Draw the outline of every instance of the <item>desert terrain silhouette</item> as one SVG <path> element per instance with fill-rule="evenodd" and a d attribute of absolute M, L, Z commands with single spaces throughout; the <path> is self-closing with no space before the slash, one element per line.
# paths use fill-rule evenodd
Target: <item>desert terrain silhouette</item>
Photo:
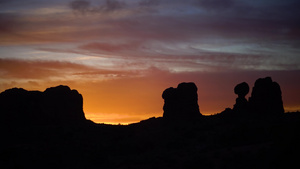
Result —
<path fill-rule="evenodd" d="M 284 110 L 280 85 L 273 81 L 271 77 L 257 79 L 252 89 L 250 97 L 246 98 L 250 88 L 246 81 L 233 86 L 233 92 L 238 95 L 231 108 L 226 108 L 218 114 L 207 116 L 202 115 L 198 103 L 198 89 L 194 82 L 179 83 L 176 88 L 172 87 L 168 88 L 162 92 L 162 100 L 165 104 L 162 108 L 164 112 L 161 117 L 152 117 L 133 124 L 123 125 L 97 124 L 85 118 L 83 107 L 83 97 L 78 91 L 62 85 L 49 88 L 44 91 L 28 91 L 21 88 L 8 89 L 0 93 L 0 129 L 1 133 L 0 156 L 0 168 L 96 168 L 117 169 L 176 168 L 241 168 L 245 169 L 262 168 L 299 168 L 298 158 L 300 135 L 300 112 L 285 112 Z"/>

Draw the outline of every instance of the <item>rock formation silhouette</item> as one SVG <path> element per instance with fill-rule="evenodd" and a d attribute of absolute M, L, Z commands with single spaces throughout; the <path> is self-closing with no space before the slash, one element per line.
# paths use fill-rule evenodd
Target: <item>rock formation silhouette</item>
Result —
<path fill-rule="evenodd" d="M 284 110 L 281 92 L 280 86 L 277 82 L 273 82 L 271 77 L 261 78 L 257 79 L 254 86 L 252 90 L 251 96 L 248 100 L 244 97 L 249 93 L 249 86 L 245 81 L 235 86 L 234 91 L 238 96 L 235 104 L 232 109 L 228 108 L 220 114 L 232 117 L 247 117 L 247 118 L 251 117 L 261 119 L 272 119 L 272 117 L 276 117 L 283 114 Z"/>
<path fill-rule="evenodd" d="M 135 124 L 121 125 L 98 124 L 86 121 L 82 109 L 82 97 L 76 90 L 72 90 L 66 86 L 59 86 L 47 89 L 43 92 L 35 91 L 28 91 L 18 88 L 10 89 L 0 93 L 0 131 L 1 135 L 0 154 L 0 169 L 13 168 L 39 168 L 47 164 L 46 168 L 108 168 L 112 169 L 127 168 L 244 168 L 300 168 L 297 154 L 300 150 L 299 146 L 300 138 L 300 112 L 287 113 L 283 112 L 280 87 L 276 82 L 272 82 L 271 77 L 257 80 L 248 103 L 248 113 L 241 113 L 247 101 L 245 97 L 249 90 L 249 86 L 245 83 L 238 84 L 234 90 L 238 97 L 233 110 L 228 108 L 222 113 L 209 116 L 201 116 L 197 100 L 197 86 L 193 83 L 180 83 L 177 88 L 167 88 L 162 95 L 165 101 L 163 117 L 147 119 Z M 269 116 L 274 117 L 273 112 L 283 113 L 278 118 L 267 120 Z M 262 114 L 267 110 L 272 114 Z M 84 121 L 84 125 L 77 125 Z"/>
<path fill-rule="evenodd" d="M 284 113 L 284 111 L 282 99 L 282 95 L 280 87 L 278 83 L 272 81 L 271 77 L 268 77 L 264 78 L 260 78 L 256 81 L 254 86 L 252 90 L 251 96 L 249 99 L 249 105 L 252 112 L 257 113 L 260 115 L 278 115 Z"/>
<path fill-rule="evenodd" d="M 51 118 L 55 119 L 59 119 L 64 123 L 71 123 L 75 122 L 75 123 L 80 121 L 85 120 L 85 118 L 83 110 L 83 99 L 81 94 L 79 94 L 77 90 L 72 90 L 67 86 L 61 86 L 63 85 L 55 87 L 49 88 L 44 91 L 44 110 L 43 110 L 46 114 L 51 115 Z"/>
<path fill-rule="evenodd" d="M 163 110 L 164 110 L 163 117 L 164 119 L 173 120 L 184 120 L 197 119 L 202 116 L 199 110 L 198 101 L 197 87 L 194 83 L 190 82 L 188 83 L 181 83 L 175 88 L 172 87 L 168 88 L 163 92 L 162 97 L 164 99 L 164 103 Z"/>
<path fill-rule="evenodd" d="M 72 90 L 67 86 L 56 86 L 58 87 L 47 88 L 44 92 L 36 91 L 28 91 L 21 88 L 17 88 L 9 89 L 1 93 L 0 94 L 0 100 L 1 124 L 13 125 L 12 122 L 16 125 L 54 125 L 59 124 L 63 125 L 68 124 L 76 124 L 84 122 L 86 120 L 84 114 L 82 106 L 83 106 L 83 99 L 81 95 L 76 90 Z"/>
<path fill-rule="evenodd" d="M 233 108 L 234 111 L 247 111 L 248 109 L 248 102 L 246 98 L 245 97 L 249 92 L 249 86 L 246 82 L 242 82 L 244 83 L 241 83 L 235 86 L 234 91 L 234 93 L 238 95 L 238 98 L 236 99 L 236 103 Z"/>

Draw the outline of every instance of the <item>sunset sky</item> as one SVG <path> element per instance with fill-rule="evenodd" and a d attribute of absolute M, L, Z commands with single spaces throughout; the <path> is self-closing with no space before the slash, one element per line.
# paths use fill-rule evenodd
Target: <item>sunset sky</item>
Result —
<path fill-rule="evenodd" d="M 295 111 L 300 110 L 300 0 L 297 0 L 133 0 L 0 0 L 0 92 L 13 87 L 23 88 L 29 90 L 44 90 L 49 87 L 60 85 L 66 85 L 82 94 L 84 99 L 84 111 L 87 118 L 100 123 L 132 123 L 155 116 L 162 116 L 163 100 L 160 95 L 167 87 L 175 87 L 181 82 L 194 82 L 198 87 L 200 112 L 205 115 L 219 113 L 227 107 L 232 107 L 237 96 L 233 92 L 234 85 L 246 81 L 252 89 L 256 79 L 269 76 L 281 85 L 284 105 L 286 111 Z"/>

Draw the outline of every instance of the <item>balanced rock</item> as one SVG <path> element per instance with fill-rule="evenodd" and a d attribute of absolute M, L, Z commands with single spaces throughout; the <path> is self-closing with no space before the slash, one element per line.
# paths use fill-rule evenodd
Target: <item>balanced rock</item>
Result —
<path fill-rule="evenodd" d="M 249 85 L 245 82 L 238 84 L 234 89 L 235 94 L 239 95 L 238 96 L 238 98 L 236 100 L 236 104 L 234 106 L 233 110 L 236 111 L 246 111 L 248 108 L 248 102 L 246 98 L 245 97 L 249 92 Z"/>
<path fill-rule="evenodd" d="M 236 86 L 234 89 L 235 94 L 239 95 L 237 96 L 241 98 L 245 98 L 245 97 L 249 92 L 249 86 L 246 82 L 242 82 L 244 83 L 241 83 L 237 85 Z"/>
<path fill-rule="evenodd" d="M 163 117 L 165 119 L 182 120 L 187 119 L 196 119 L 202 116 L 199 110 L 198 101 L 197 87 L 194 83 L 190 82 L 188 83 L 181 83 L 175 88 L 172 87 L 167 89 L 163 92 L 162 97 L 164 100 L 164 104 L 163 108 L 164 112 Z"/>

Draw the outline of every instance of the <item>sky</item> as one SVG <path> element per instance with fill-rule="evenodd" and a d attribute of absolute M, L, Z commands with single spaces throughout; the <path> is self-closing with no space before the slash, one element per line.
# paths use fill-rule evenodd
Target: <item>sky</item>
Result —
<path fill-rule="evenodd" d="M 136 122 L 152 117 L 160 117 L 163 113 L 163 101 L 161 94 L 166 88 L 175 87 L 181 82 L 194 82 L 198 88 L 198 92 L 200 112 L 205 115 L 215 114 L 234 105 L 236 96 L 233 91 L 236 84 L 246 81 L 252 89 L 256 79 L 269 76 L 281 86 L 285 111 L 300 111 L 300 10 L 300 0 L 262 0 L 258 1 L 246 0 L 68 0 L 0 0 L 0 92 L 13 87 L 42 91 L 51 86 L 66 85 L 82 94 L 84 99 L 83 107 L 86 118 L 99 123 L 119 123 L 124 124 Z"/>

